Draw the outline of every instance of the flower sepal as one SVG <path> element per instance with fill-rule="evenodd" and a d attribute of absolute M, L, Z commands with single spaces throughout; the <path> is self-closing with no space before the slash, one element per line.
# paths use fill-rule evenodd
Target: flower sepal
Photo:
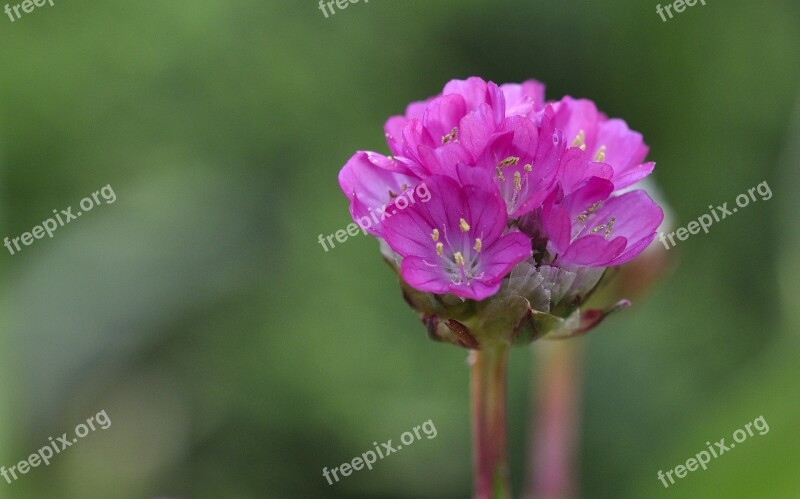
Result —
<path fill-rule="evenodd" d="M 404 298 L 411 308 L 415 310 L 426 329 L 428 336 L 433 340 L 475 350 L 497 345 L 522 347 L 541 339 L 563 339 L 583 335 L 598 325 L 610 314 L 631 304 L 627 300 L 623 300 L 605 309 L 590 309 L 582 311 L 579 305 L 584 302 L 595 288 L 600 276 L 589 278 L 590 288 L 587 293 L 575 294 L 572 287 L 581 279 L 576 279 L 575 274 L 560 271 L 556 274 L 545 272 L 532 281 L 528 276 L 527 283 L 538 282 L 535 287 L 527 289 L 516 287 L 516 280 L 533 270 L 528 264 L 522 263 L 505 279 L 500 291 L 496 295 L 481 301 L 460 298 L 452 294 L 438 294 L 418 291 L 405 282 L 397 269 L 397 261 L 391 258 L 385 259 L 397 275 Z M 543 302 L 542 295 L 546 292 L 558 301 L 552 304 L 561 315 L 539 310 L 535 307 L 548 309 L 552 303 Z M 562 282 L 558 283 L 547 280 L 554 275 Z M 561 284 L 563 288 L 556 293 L 556 284 Z M 570 307 L 560 303 L 569 300 Z M 564 280 L 570 284 L 564 287 Z"/>

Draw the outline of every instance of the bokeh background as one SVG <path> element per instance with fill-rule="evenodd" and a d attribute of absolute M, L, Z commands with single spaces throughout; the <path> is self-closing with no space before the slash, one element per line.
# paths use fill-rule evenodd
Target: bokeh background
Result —
<path fill-rule="evenodd" d="M 468 497 L 471 489 L 468 377 L 464 350 L 431 342 L 404 301 L 372 238 L 356 237 L 326 253 L 316 240 L 351 223 L 335 176 L 354 149 L 384 150 L 382 122 L 407 104 L 438 92 L 448 79 L 477 75 L 499 82 L 537 78 L 548 84 L 548 97 L 588 97 L 644 134 L 657 165 L 655 177 L 681 226 L 766 179 L 774 194 L 670 250 L 674 271 L 634 304 L 581 341 L 585 360 L 578 484 L 582 497 L 794 498 L 800 496 L 800 401 L 800 318 L 800 242 L 796 202 L 800 181 L 800 4 L 795 0 L 706 2 L 664 23 L 655 12 L 656 2 L 626 0 L 545 2 L 480 0 L 362 1 L 326 20 L 314 0 L 284 1 L 60 2 L 12 22 L 0 15 L 0 235 L 15 237 L 109 183 L 118 197 L 13 256 L 3 251 L 0 347 L 0 464 L 9 467 L 102 409 L 113 423 L 10 485 L 0 480 L 0 497 Z M 512 354 L 509 385 L 510 448 L 515 491 L 523 488 L 533 356 L 528 348 Z M 430 418 L 439 433 L 329 487 L 321 468 L 334 467 Z M 755 437 L 666 490 L 655 477 L 763 414 L 771 432 Z"/>

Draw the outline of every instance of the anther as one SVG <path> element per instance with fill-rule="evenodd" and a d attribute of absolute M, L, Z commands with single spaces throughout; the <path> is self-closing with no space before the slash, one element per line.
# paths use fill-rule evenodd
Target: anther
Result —
<path fill-rule="evenodd" d="M 438 256 L 442 256 L 443 254 L 443 243 L 439 242 L 436 245 L 436 251 Z"/>
<path fill-rule="evenodd" d="M 606 146 L 601 146 L 596 155 L 594 159 L 595 162 L 601 162 L 605 161 L 606 155 Z"/>
<path fill-rule="evenodd" d="M 519 157 L 513 156 L 509 156 L 503 160 L 498 164 L 498 168 L 502 168 L 508 166 L 512 166 L 518 163 L 520 159 Z"/>
<path fill-rule="evenodd" d="M 616 217 L 612 216 L 608 223 L 606 230 L 603 237 L 607 238 L 611 235 L 614 225 L 616 221 Z"/>
<path fill-rule="evenodd" d="M 439 230 L 437 229 L 433 229 L 431 236 L 434 242 L 439 240 Z"/>
<path fill-rule="evenodd" d="M 460 229 L 462 232 L 466 232 L 470 230 L 470 226 L 464 218 L 461 218 L 460 221 Z"/>
<path fill-rule="evenodd" d="M 458 128 L 454 127 L 450 133 L 443 136 L 442 139 L 442 143 L 443 145 L 455 139 L 458 132 Z"/>
<path fill-rule="evenodd" d="M 455 252 L 454 255 L 454 259 L 456 263 L 460 266 L 464 266 L 465 265 L 465 261 L 462 254 L 459 252 Z"/>
<path fill-rule="evenodd" d="M 586 210 L 579 215 L 578 214 L 577 220 L 580 221 L 584 221 L 595 211 L 596 211 L 602 202 L 598 201 L 591 206 Z"/>
<path fill-rule="evenodd" d="M 476 238 L 475 241 L 474 249 L 478 252 L 480 252 L 482 248 L 482 241 L 480 238 Z"/>
<path fill-rule="evenodd" d="M 580 147 L 585 150 L 585 132 L 582 128 L 574 140 L 572 144 L 572 147 Z"/>

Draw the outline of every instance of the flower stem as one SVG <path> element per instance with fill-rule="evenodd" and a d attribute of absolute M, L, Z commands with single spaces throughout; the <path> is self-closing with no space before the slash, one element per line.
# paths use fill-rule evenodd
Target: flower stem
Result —
<path fill-rule="evenodd" d="M 529 449 L 530 465 L 525 497 L 534 498 L 556 497 L 566 499 L 577 497 L 576 453 L 579 428 L 582 372 L 581 368 L 584 345 L 578 340 L 543 342 L 534 351 L 536 370 L 536 387 L 531 397 L 536 401 L 531 410 L 534 416 L 529 425 L 531 439 Z"/>
<path fill-rule="evenodd" d="M 473 442 L 474 495 L 475 499 L 504 499 L 512 497 L 507 460 L 506 407 L 506 376 L 509 347 L 505 345 L 486 346 L 481 350 L 474 350 L 470 353 Z"/>

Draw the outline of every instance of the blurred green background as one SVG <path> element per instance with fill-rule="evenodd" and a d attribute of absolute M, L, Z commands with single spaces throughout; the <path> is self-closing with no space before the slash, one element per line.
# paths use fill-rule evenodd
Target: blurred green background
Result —
<path fill-rule="evenodd" d="M 579 470 L 581 497 L 680 497 L 793 498 L 799 496 L 800 332 L 800 240 L 795 203 L 800 182 L 800 8 L 797 0 L 706 2 L 662 23 L 654 1 L 556 2 L 458 0 L 357 3 L 326 20 L 314 0 L 291 1 L 56 2 L 15 21 L 0 16 L 0 194 L 3 236 L 15 237 L 109 183 L 118 198 L 12 256 L 4 251 L 0 345 L 0 465 L 10 466 L 103 409 L 113 422 L 10 485 L 0 480 L 0 497 L 468 497 L 471 489 L 468 377 L 464 350 L 431 342 L 405 303 L 372 238 L 354 237 L 326 254 L 316 240 L 350 224 L 346 201 L 337 186 L 337 171 L 357 148 L 384 151 L 382 122 L 409 102 L 437 93 L 448 79 L 477 75 L 499 82 L 539 79 L 548 85 L 548 97 L 588 97 L 644 134 L 657 165 L 655 176 L 681 226 L 766 179 L 774 194 L 671 250 L 676 269 L 649 294 L 584 338 L 586 359 Z M 523 490 L 532 355 L 528 348 L 512 353 L 509 385 L 510 448 L 515 491 Z M 763 414 L 771 429 L 665 490 L 655 477 Z M 439 433 L 329 487 L 321 474 L 430 418 Z"/>

